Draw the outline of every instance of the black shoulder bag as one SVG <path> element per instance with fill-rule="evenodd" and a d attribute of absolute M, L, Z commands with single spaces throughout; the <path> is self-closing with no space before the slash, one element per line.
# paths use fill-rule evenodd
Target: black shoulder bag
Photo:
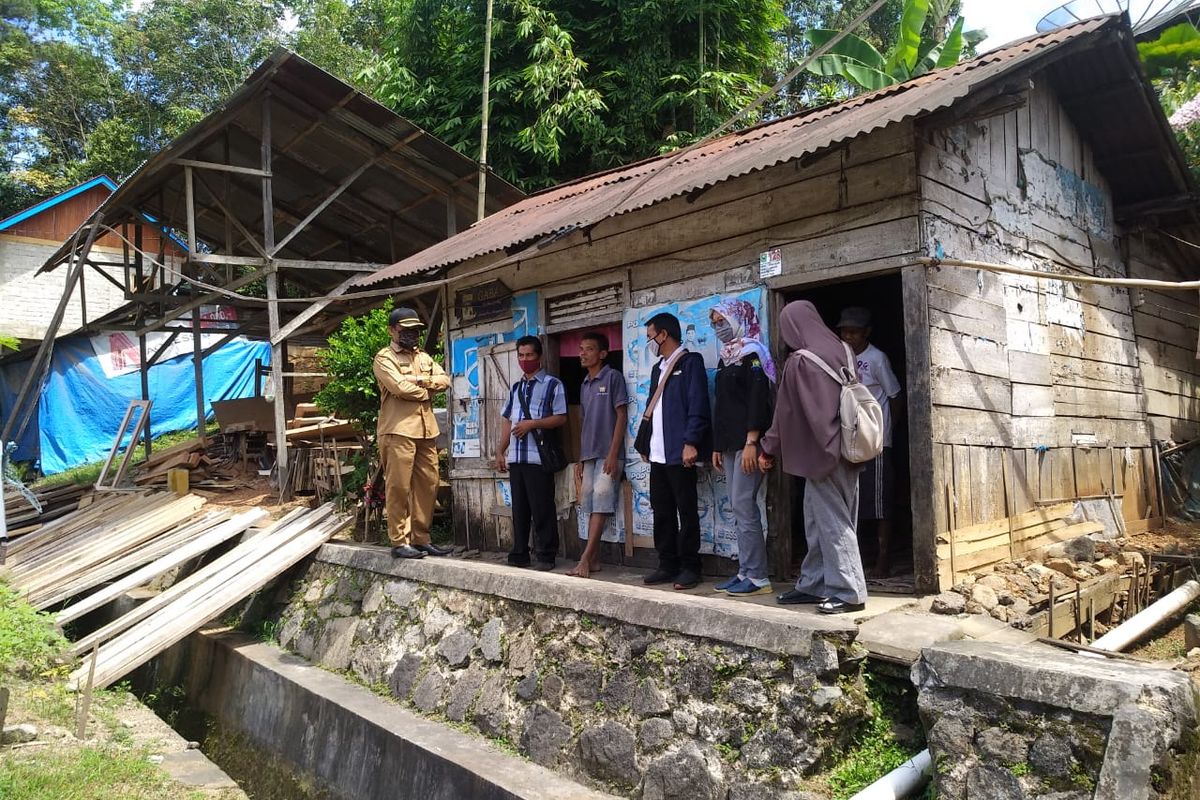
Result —
<path fill-rule="evenodd" d="M 534 438 L 543 471 L 556 474 L 567 467 L 567 459 L 562 447 L 558 428 L 548 429 L 534 428 L 530 433 Z M 526 421 L 532 418 L 526 395 L 521 386 L 516 386 L 516 392 Z"/>

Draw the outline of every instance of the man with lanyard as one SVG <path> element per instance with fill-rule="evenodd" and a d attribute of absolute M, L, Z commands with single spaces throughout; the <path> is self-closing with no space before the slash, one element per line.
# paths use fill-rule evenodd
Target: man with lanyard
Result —
<path fill-rule="evenodd" d="M 447 555 L 451 550 L 431 544 L 430 531 L 439 480 L 436 440 L 439 430 L 432 408 L 432 396 L 449 388 L 450 380 L 439 363 L 419 348 L 423 325 L 413 308 L 401 307 L 389 313 L 389 329 L 393 341 L 374 356 L 373 371 L 380 387 L 381 403 L 377 429 L 377 441 L 380 452 L 386 488 L 387 529 L 393 556 L 399 558 L 422 558 L 426 555 Z"/>
<path fill-rule="evenodd" d="M 711 458 L 712 437 L 707 375 L 702 355 L 682 348 L 680 322 L 674 315 L 664 312 L 652 316 L 646 323 L 646 335 L 652 349 L 661 359 L 652 369 L 649 390 L 651 409 L 651 435 L 642 457 L 651 464 L 649 487 L 653 517 L 655 546 L 660 566 L 643 580 L 647 584 L 672 583 L 677 590 L 694 588 L 700 581 L 700 532 L 697 489 L 697 463 L 705 463 Z"/>
<path fill-rule="evenodd" d="M 563 426 L 567 420 L 566 396 L 562 382 L 542 369 L 542 342 L 537 336 L 522 336 L 517 342 L 517 360 L 523 374 L 512 386 L 502 414 L 504 418 L 496 445 L 495 467 L 499 472 L 509 472 L 512 501 L 513 548 L 508 557 L 509 564 L 520 567 L 530 567 L 530 531 L 532 522 L 534 568 L 541 571 L 553 570 L 558 547 L 554 473 L 543 469 L 537 443 L 531 432 L 538 430 L 548 431 Z"/>

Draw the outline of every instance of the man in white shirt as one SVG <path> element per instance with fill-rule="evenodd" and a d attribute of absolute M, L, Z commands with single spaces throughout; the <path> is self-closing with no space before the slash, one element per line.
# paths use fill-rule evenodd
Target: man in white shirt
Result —
<path fill-rule="evenodd" d="M 875 565 L 869 572 L 870 577 L 887 578 L 890 572 L 889 550 L 891 537 L 895 487 L 895 470 L 892 458 L 893 417 L 903 412 L 902 389 L 886 354 L 870 343 L 871 325 L 870 311 L 862 307 L 848 307 L 843 310 L 837 326 L 841 337 L 854 351 L 859 379 L 870 391 L 882 408 L 884 429 L 883 450 L 877 458 L 867 463 L 860 477 L 859 520 L 876 520 L 878 547 Z"/>

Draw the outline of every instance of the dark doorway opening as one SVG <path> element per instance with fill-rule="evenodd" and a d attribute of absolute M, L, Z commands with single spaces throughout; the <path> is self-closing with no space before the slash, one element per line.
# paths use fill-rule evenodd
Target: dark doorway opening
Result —
<path fill-rule="evenodd" d="M 893 502 L 890 517 L 892 527 L 885 559 L 879 560 L 878 522 L 863 518 L 865 510 L 860 498 L 859 545 L 868 579 L 868 587 L 873 592 L 915 592 L 912 550 L 912 515 L 910 497 L 909 442 L 906 407 L 903 402 L 892 407 L 892 444 L 890 453 L 895 475 Z M 870 342 L 887 357 L 902 389 L 900 400 L 906 400 L 906 339 L 904 323 L 902 283 L 900 273 L 883 275 L 785 292 L 782 301 L 808 300 L 816 306 L 826 323 L 832 328 L 838 323 L 842 310 L 850 306 L 866 307 L 872 316 Z M 806 551 L 803 515 L 803 481 L 795 480 L 790 492 L 792 551 L 796 570 Z M 870 575 L 875 566 L 886 566 L 887 577 Z"/>

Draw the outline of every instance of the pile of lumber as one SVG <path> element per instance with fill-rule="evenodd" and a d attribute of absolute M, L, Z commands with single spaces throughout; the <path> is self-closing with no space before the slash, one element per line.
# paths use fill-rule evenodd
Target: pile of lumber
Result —
<path fill-rule="evenodd" d="M 176 584 L 106 626 L 75 643 L 72 653 L 79 655 L 93 653 L 71 677 L 72 685 L 78 688 L 86 686 L 104 687 L 110 685 L 265 586 L 318 548 L 349 522 L 348 518 L 334 513 L 331 503 L 314 510 L 296 509 L 256 535 L 246 539 L 229 551 Z"/>
<path fill-rule="evenodd" d="M 307 442 L 327 442 L 342 439 L 357 439 L 365 435 L 360 423 L 330 416 L 322 415 L 315 404 L 307 403 L 299 403 L 296 408 L 295 416 L 285 424 L 288 430 L 287 437 L 289 445 Z"/>
<path fill-rule="evenodd" d="M 141 465 L 143 471 L 134 481 L 138 485 L 166 484 L 169 471 L 176 469 L 185 469 L 189 471 L 189 484 L 193 485 L 203 481 L 235 479 L 238 475 L 236 463 L 237 459 L 229 457 L 219 440 L 194 438 L 159 452 L 152 453 L 151 457 Z"/>
<path fill-rule="evenodd" d="M 952 586 L 961 576 L 971 573 L 992 571 L 996 564 L 1036 554 L 1051 545 L 1105 530 L 1103 524 L 1096 522 L 1069 523 L 1066 518 L 1074 513 L 1075 502 L 1066 502 L 1032 510 L 1015 516 L 959 528 L 938 534 L 937 549 L 942 586 Z"/>
<path fill-rule="evenodd" d="M 89 506 L 46 525 L 36 532 L 22 537 L 8 547 L 4 568 L 8 581 L 34 608 L 45 609 L 121 576 L 185 545 L 219 520 L 220 514 L 197 517 L 206 500 L 192 495 L 180 497 L 170 493 L 103 495 Z"/>
<path fill-rule="evenodd" d="M 64 516 L 87 504 L 91 499 L 91 485 L 69 483 L 34 491 L 42 510 L 38 512 L 24 496 L 9 488 L 5 489 L 5 519 L 9 537 L 14 537 L 35 531 L 46 523 Z"/>

